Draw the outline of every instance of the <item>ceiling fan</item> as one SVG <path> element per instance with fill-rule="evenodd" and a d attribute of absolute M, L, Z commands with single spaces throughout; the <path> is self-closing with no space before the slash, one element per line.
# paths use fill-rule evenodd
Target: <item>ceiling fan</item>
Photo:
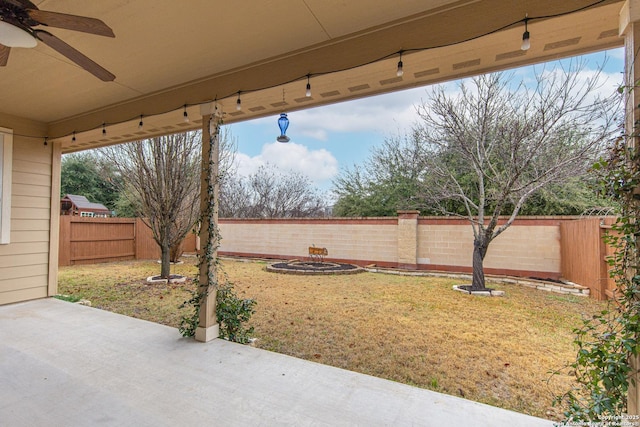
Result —
<path fill-rule="evenodd" d="M 0 0 L 0 67 L 7 64 L 11 47 L 35 47 L 39 40 L 74 62 L 93 75 L 104 81 L 113 81 L 115 76 L 92 60 L 57 37 L 45 30 L 32 28 L 39 26 L 47 26 L 83 32 L 108 37 L 115 37 L 112 29 L 99 19 L 40 10 L 30 0 Z"/>

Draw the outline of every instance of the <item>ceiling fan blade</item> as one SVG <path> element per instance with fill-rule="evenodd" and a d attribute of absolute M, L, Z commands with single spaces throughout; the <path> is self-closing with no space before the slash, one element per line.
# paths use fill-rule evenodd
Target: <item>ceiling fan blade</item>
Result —
<path fill-rule="evenodd" d="M 80 66 L 84 69 L 100 79 L 104 81 L 112 81 L 115 79 L 115 75 L 114 75 L 74 48 L 55 36 L 43 30 L 35 30 L 34 32 L 37 38 L 52 48 Z"/>
<path fill-rule="evenodd" d="M 28 0 L 4 0 L 7 2 L 15 6 L 28 9 L 38 9 L 37 6 L 30 1 Z"/>
<path fill-rule="evenodd" d="M 1 44 L 0 45 L 0 66 L 6 66 L 8 59 L 10 51 L 10 47 L 5 46 Z"/>
<path fill-rule="evenodd" d="M 35 9 L 28 9 L 27 12 L 32 19 L 42 24 L 53 27 L 66 29 L 109 37 L 116 37 L 112 29 L 99 19 L 47 11 Z"/>

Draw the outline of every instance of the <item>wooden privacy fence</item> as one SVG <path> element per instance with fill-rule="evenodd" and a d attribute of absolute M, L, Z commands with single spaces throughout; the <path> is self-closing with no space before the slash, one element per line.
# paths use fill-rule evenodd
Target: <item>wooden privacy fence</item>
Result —
<path fill-rule="evenodd" d="M 85 218 L 74 216 L 60 216 L 59 266 L 98 263 L 116 261 L 142 259 L 160 259 L 160 249 L 153 237 L 151 229 L 139 218 Z M 195 236 L 191 232 L 185 239 L 183 248 L 185 252 L 195 252 Z"/>
<path fill-rule="evenodd" d="M 561 246 L 561 269 L 563 278 L 589 288 L 591 297 L 601 300 L 614 297 L 615 281 L 609 277 L 609 268 L 606 259 L 613 254 L 613 248 L 605 244 L 603 238 L 606 232 L 611 229 L 611 224 L 615 223 L 615 218 L 611 217 L 604 218 L 588 218 L 571 221 L 560 222 Z"/>

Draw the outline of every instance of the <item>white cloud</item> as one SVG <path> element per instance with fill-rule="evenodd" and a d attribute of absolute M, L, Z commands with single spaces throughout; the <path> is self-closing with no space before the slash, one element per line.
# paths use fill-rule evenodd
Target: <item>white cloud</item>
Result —
<path fill-rule="evenodd" d="M 625 54 L 624 48 L 616 48 L 618 49 L 614 49 L 607 51 L 607 55 L 611 57 L 613 59 L 622 61 L 626 58 L 624 58 Z"/>
<path fill-rule="evenodd" d="M 237 151 L 235 160 L 237 167 L 237 173 L 242 176 L 247 176 L 255 172 L 259 167 L 264 165 L 265 163 L 260 155 L 253 157 L 251 157 L 248 155 Z"/>
<path fill-rule="evenodd" d="M 246 176 L 254 172 L 261 166 L 268 164 L 273 166 L 285 173 L 291 171 L 300 173 L 305 175 L 315 183 L 320 185 L 332 179 L 338 172 L 338 162 L 332 153 L 324 149 L 314 150 L 310 150 L 305 146 L 292 142 L 284 144 L 282 143 L 275 142 L 262 145 L 261 153 L 256 156 L 252 157 L 242 153 L 237 153 L 236 158 L 238 169 L 240 175 Z"/>
<path fill-rule="evenodd" d="M 414 106 L 425 96 L 425 88 L 417 88 L 385 95 L 381 97 L 371 97 L 348 102 L 330 105 L 289 113 L 289 118 L 295 125 L 295 133 L 321 141 L 327 141 L 331 132 L 353 133 L 364 132 L 375 132 L 384 135 L 395 134 L 400 129 L 405 130 L 411 128 L 417 117 Z M 260 119 L 252 122 L 257 125 L 264 124 L 263 120 L 272 120 L 270 119 Z"/>
<path fill-rule="evenodd" d="M 327 141 L 328 137 L 328 134 L 326 130 L 322 129 L 321 129 L 302 128 L 299 133 L 301 135 L 307 136 L 314 139 L 322 141 Z"/>

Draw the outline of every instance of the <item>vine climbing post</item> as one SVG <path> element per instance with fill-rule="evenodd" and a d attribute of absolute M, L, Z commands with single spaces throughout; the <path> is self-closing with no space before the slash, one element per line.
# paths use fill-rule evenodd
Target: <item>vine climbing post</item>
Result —
<path fill-rule="evenodd" d="M 619 34 L 625 38 L 625 87 L 629 89 L 625 94 L 625 134 L 627 138 L 627 145 L 631 152 L 635 153 L 638 149 L 637 139 L 638 125 L 640 118 L 640 91 L 638 87 L 640 80 L 640 67 L 635 67 L 640 48 L 640 0 L 626 0 L 620 13 L 620 23 Z M 640 415 L 640 393 L 638 369 L 640 365 L 640 357 L 632 354 L 630 362 L 631 374 L 627 398 L 627 410 L 630 415 Z M 638 274 L 634 271 L 626 273 L 632 275 Z M 636 169 L 640 166 L 635 164 L 631 168 Z M 636 160 L 637 156 L 631 154 Z M 639 264 L 633 262 L 634 266 Z"/>
<path fill-rule="evenodd" d="M 217 112 L 217 105 L 213 103 L 201 105 L 202 123 L 202 162 L 200 212 L 200 237 L 201 245 L 198 283 L 199 305 L 200 303 L 198 326 L 195 332 L 195 339 L 202 342 L 206 342 L 219 337 L 219 328 L 216 315 L 216 301 L 218 281 L 217 260 L 217 253 L 219 245 L 218 212 L 219 188 L 219 134 L 220 116 Z"/>

